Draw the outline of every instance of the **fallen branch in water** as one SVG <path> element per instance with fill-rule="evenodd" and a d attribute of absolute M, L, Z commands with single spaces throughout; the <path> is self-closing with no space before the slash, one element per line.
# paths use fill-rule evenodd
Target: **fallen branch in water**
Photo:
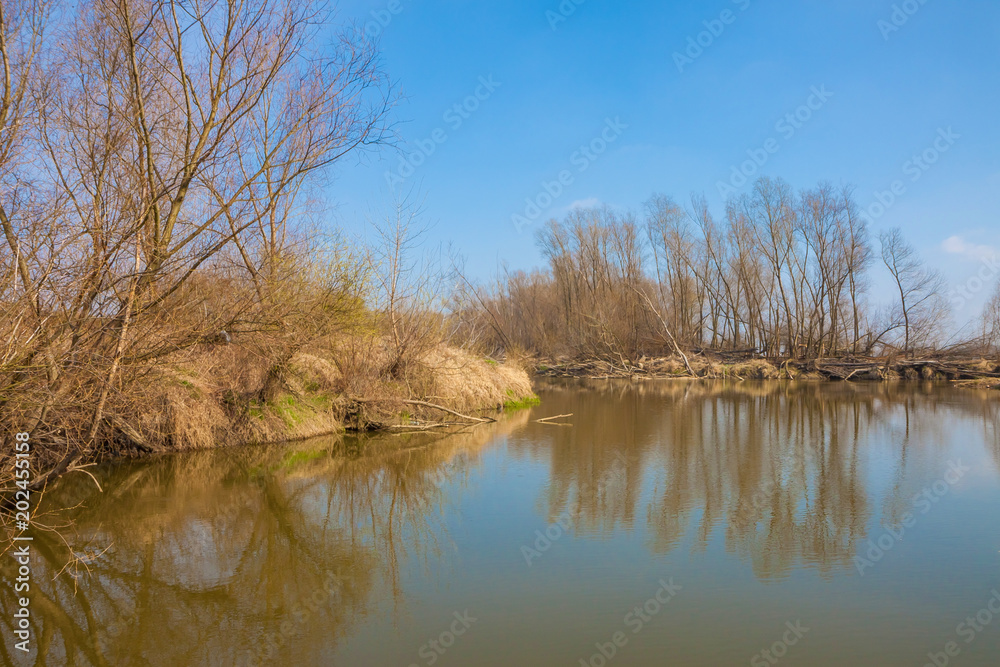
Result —
<path fill-rule="evenodd" d="M 574 415 L 571 413 L 569 414 L 557 415 L 535 420 L 538 423 L 545 423 L 554 420 L 562 418 L 572 417 Z"/>
<path fill-rule="evenodd" d="M 390 425 L 386 427 L 386 430 L 406 430 L 417 431 L 459 426 L 469 426 L 468 422 L 438 422 L 440 423 L 418 424 Z"/>
<path fill-rule="evenodd" d="M 415 405 L 439 410 L 467 420 L 479 423 L 489 423 L 497 421 L 491 418 L 481 418 L 465 415 L 440 405 L 417 400 L 408 399 L 401 401 L 406 404 Z"/>
<path fill-rule="evenodd" d="M 476 423 L 492 423 L 497 421 L 491 418 L 482 418 L 466 415 L 440 405 L 418 400 L 410 399 L 399 399 L 399 402 L 410 405 L 414 405 L 439 410 L 460 418 Z M 394 399 L 354 399 L 358 403 L 367 403 L 390 402 Z"/>

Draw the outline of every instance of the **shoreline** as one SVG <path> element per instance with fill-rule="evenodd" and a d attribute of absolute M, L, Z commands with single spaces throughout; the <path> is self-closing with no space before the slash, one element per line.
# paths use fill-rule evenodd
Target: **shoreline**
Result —
<path fill-rule="evenodd" d="M 266 400 L 256 392 L 238 394 L 231 388 L 222 390 L 216 377 L 197 377 L 189 367 L 169 370 L 174 379 L 163 390 L 160 414 L 139 418 L 140 442 L 156 439 L 152 447 L 134 447 L 155 452 L 201 450 L 230 447 L 283 444 L 344 433 L 364 433 L 456 423 L 487 423 L 495 420 L 474 415 L 500 412 L 537 401 L 528 372 L 516 360 L 501 364 L 456 348 L 439 346 L 420 359 L 417 383 L 384 377 L 365 377 L 364 388 L 353 386 L 330 360 L 316 354 L 299 354 L 292 358 L 275 391 Z M 116 423 L 115 436 L 124 435 Z"/>
<path fill-rule="evenodd" d="M 769 359 L 733 359 L 717 354 L 697 354 L 688 357 L 693 377 L 679 356 L 644 357 L 633 363 L 615 363 L 600 359 L 512 360 L 502 363 L 455 348 L 439 347 L 422 363 L 423 382 L 417 387 L 381 378 L 370 383 L 370 396 L 358 397 L 336 389 L 337 373 L 329 361 L 310 354 L 297 355 L 275 394 L 265 401 L 255 393 L 238 395 L 218 373 L 198 373 L 194 363 L 169 365 L 159 370 L 157 390 L 147 395 L 134 414 L 108 420 L 97 448 L 73 464 L 144 458 L 160 454 L 294 443 L 346 433 L 415 432 L 495 422 L 493 416 L 537 404 L 533 380 L 547 378 L 698 381 L 702 380 L 854 382 L 950 382 L 955 386 L 977 389 L 1000 389 L 1000 362 L 980 358 L 950 359 L 900 359 L 850 358 L 809 360 Z M 50 441 L 42 452 L 38 477 L 52 483 L 62 474 L 44 475 L 59 468 L 58 441 Z"/>
<path fill-rule="evenodd" d="M 268 391 L 246 391 L 238 370 L 247 366 L 243 351 L 235 345 L 150 368 L 144 377 L 143 386 L 103 420 L 99 437 L 92 448 L 81 450 L 72 433 L 48 434 L 32 439 L 34 480 L 30 488 L 37 491 L 58 480 L 63 474 L 91 463 L 143 458 L 164 454 L 292 443 L 341 434 L 430 430 L 451 426 L 492 423 L 506 409 L 514 409 L 537 403 L 528 372 L 516 359 L 501 363 L 468 351 L 443 345 L 430 349 L 413 362 L 406 377 L 396 378 L 356 366 L 345 373 L 335 361 L 316 351 L 294 355 Z M 12 492 L 11 480 L 3 479 L 3 491 Z M 6 457 L 0 457 L 6 469 L 13 469 Z"/>
<path fill-rule="evenodd" d="M 1000 388 L 1000 362 L 982 358 L 922 359 L 836 358 L 809 360 L 773 359 L 762 358 L 739 360 L 727 359 L 721 355 L 689 355 L 688 362 L 697 375 L 692 376 L 678 356 L 644 357 L 633 364 L 596 359 L 580 359 L 536 360 L 535 376 L 555 378 L 707 380 L 729 379 L 746 380 L 803 380 L 845 382 L 928 381 L 951 382 L 961 386 L 977 386 L 981 388 Z"/>

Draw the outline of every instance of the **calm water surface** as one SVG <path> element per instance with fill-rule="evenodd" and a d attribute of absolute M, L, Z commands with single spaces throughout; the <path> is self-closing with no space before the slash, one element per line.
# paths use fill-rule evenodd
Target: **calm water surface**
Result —
<path fill-rule="evenodd" d="M 104 493 L 80 473 L 47 499 L 79 508 L 47 519 L 60 524 L 77 559 L 68 565 L 64 543 L 41 534 L 35 544 L 35 631 L 47 665 L 224 665 L 467 666 L 852 665 L 880 667 L 937 665 L 996 666 L 1000 660 L 1000 394 L 929 385 L 881 385 L 648 382 L 641 384 L 573 381 L 542 386 L 542 404 L 492 425 L 449 436 L 421 434 L 328 440 L 283 447 L 192 454 L 95 471 Z M 2 562 L 1 612 L 7 663 L 34 664 L 11 655 L 12 566 Z M 557 425 L 534 420 L 572 412 Z"/>

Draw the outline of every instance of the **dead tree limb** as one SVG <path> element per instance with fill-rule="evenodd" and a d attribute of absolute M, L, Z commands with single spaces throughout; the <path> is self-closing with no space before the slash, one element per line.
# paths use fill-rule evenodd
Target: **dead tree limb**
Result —
<path fill-rule="evenodd" d="M 497 421 L 491 418 L 482 418 L 466 415 L 440 405 L 413 399 L 399 399 L 399 402 L 410 405 L 414 405 L 439 410 L 460 418 L 477 423 L 492 423 Z M 367 403 L 390 402 L 394 399 L 353 399 L 358 403 Z"/>
<path fill-rule="evenodd" d="M 638 294 L 643 297 L 650 309 L 660 322 L 666 334 L 678 355 L 682 358 L 684 364 L 689 374 L 693 377 L 698 377 L 689 362 L 688 357 L 684 354 L 673 335 L 668 325 L 651 300 L 645 292 L 632 285 L 632 289 Z"/>
<path fill-rule="evenodd" d="M 471 421 L 479 423 L 487 423 L 494 422 L 497 420 L 490 418 L 481 418 L 465 415 L 440 405 L 412 399 L 406 399 L 401 402 L 407 404 L 420 406 L 439 410 L 458 417 Z"/>
<path fill-rule="evenodd" d="M 574 415 L 571 413 L 569 414 L 557 415 L 535 420 L 538 423 L 544 423 L 552 421 L 558 419 L 571 417 Z"/>

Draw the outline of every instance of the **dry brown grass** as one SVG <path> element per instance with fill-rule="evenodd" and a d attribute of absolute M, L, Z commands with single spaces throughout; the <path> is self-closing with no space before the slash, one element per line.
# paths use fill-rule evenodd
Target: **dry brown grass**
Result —
<path fill-rule="evenodd" d="M 777 379 L 782 375 L 775 365 L 765 360 L 758 359 L 736 364 L 731 367 L 730 372 L 732 375 L 746 379 L 754 379 L 758 380 L 771 379 Z"/>
<path fill-rule="evenodd" d="M 985 359 L 983 359 L 969 366 L 973 369 L 985 373 L 994 373 L 1000 371 L 1000 366 L 997 362 Z"/>
<path fill-rule="evenodd" d="M 154 451 L 178 451 L 304 439 L 342 431 L 347 421 L 358 427 L 396 423 L 403 412 L 417 414 L 428 420 L 443 416 L 428 409 L 416 409 L 403 403 L 404 399 L 418 399 L 465 412 L 496 410 L 508 402 L 517 402 L 534 397 L 528 373 L 514 361 L 503 364 L 445 345 L 434 347 L 408 366 L 405 377 L 393 378 L 386 368 L 390 355 L 378 341 L 345 341 L 332 352 L 313 350 L 293 355 L 276 396 L 266 401 L 254 388 L 262 386 L 267 363 L 251 351 L 232 344 L 191 353 L 151 370 L 142 378 L 140 394 L 131 396 L 128 404 L 143 407 L 119 412 L 119 421 L 134 426 L 144 446 Z M 366 414 L 359 420 L 350 419 L 350 413 L 363 403 Z"/>
<path fill-rule="evenodd" d="M 420 361 L 429 377 L 429 395 L 459 411 L 469 411 L 501 406 L 508 402 L 517 402 L 534 397 L 529 377 L 525 370 L 511 358 L 503 364 L 477 356 L 463 350 L 440 345 L 426 353 Z"/>

